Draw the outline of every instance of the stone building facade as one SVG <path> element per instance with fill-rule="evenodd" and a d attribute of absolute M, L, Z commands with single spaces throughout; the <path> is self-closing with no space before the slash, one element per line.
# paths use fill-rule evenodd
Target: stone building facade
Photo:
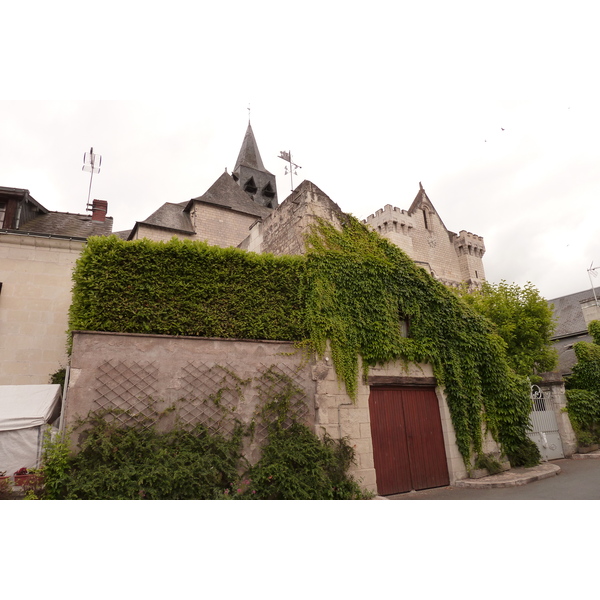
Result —
<path fill-rule="evenodd" d="M 485 252 L 483 237 L 462 230 L 457 234 L 447 229 L 421 184 L 420 188 L 413 202 L 408 210 L 403 210 L 388 204 L 370 216 L 363 222 L 403 250 L 416 262 L 428 270 L 432 276 L 447 285 L 456 286 L 465 283 L 470 287 L 479 287 L 485 278 L 483 259 Z"/>
<path fill-rule="evenodd" d="M 108 235 L 112 229 L 112 218 L 106 216 L 107 206 L 106 201 L 94 200 L 92 215 L 49 211 L 32 197 L 28 190 L 0 187 L 0 203 L 7 207 L 0 228 L 0 384 L 47 384 L 51 374 L 67 365 L 67 343 L 68 313 L 71 302 L 72 274 L 73 268 L 83 249 L 87 238 L 92 235 Z"/>

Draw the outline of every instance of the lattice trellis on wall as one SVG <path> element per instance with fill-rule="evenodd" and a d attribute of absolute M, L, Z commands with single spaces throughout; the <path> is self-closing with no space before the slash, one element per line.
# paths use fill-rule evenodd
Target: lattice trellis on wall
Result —
<path fill-rule="evenodd" d="M 290 427 L 294 421 L 307 424 L 310 414 L 305 391 L 297 381 L 297 369 L 282 363 L 276 365 L 260 365 L 259 370 L 260 375 L 256 377 L 259 402 L 255 410 L 255 440 L 261 445 L 265 442 L 268 436 L 268 427 L 271 422 L 279 417 L 279 411 L 284 405 L 287 409 L 285 417 L 280 423 L 285 430 Z"/>
<path fill-rule="evenodd" d="M 244 388 L 249 384 L 250 380 L 242 380 L 235 373 L 232 365 L 216 365 L 212 363 L 194 363 L 188 362 L 182 369 L 180 376 L 182 398 L 177 405 L 178 423 L 185 428 L 191 428 L 201 423 L 214 432 L 231 434 L 236 424 L 240 421 L 239 414 L 240 403 L 244 402 Z"/>
<path fill-rule="evenodd" d="M 155 362 L 118 361 L 112 360 L 99 364 L 96 380 L 94 403 L 94 408 L 107 412 L 107 418 L 115 420 L 124 425 L 140 425 L 149 426 L 156 422 L 158 415 L 154 408 L 152 400 L 156 398 L 158 386 L 158 369 Z"/>
<path fill-rule="evenodd" d="M 280 410 L 284 404 L 287 409 L 285 418 L 280 420 L 282 427 L 287 428 L 295 421 L 309 424 L 311 414 L 305 391 L 299 381 L 297 369 L 284 363 L 272 364 L 257 364 L 254 376 L 243 379 L 238 376 L 234 365 L 197 361 L 188 361 L 181 368 L 177 376 L 179 387 L 179 399 L 175 404 L 177 426 L 190 429 L 200 424 L 205 426 L 213 432 L 225 435 L 231 434 L 238 423 L 249 425 L 254 422 L 253 441 L 261 445 L 267 439 L 269 423 L 280 417 Z M 154 362 L 143 362 L 110 360 L 99 365 L 96 377 L 94 408 L 106 411 L 109 417 L 124 425 L 138 425 L 149 426 L 159 421 L 160 413 L 158 403 L 161 399 L 158 365 Z"/>

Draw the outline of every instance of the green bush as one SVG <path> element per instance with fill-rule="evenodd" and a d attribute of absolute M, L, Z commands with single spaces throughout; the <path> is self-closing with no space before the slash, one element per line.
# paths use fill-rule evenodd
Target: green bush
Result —
<path fill-rule="evenodd" d="M 275 425 L 263 450 L 261 460 L 251 469 L 241 454 L 243 431 L 239 426 L 230 437 L 215 434 L 200 425 L 191 431 L 177 430 L 161 432 L 152 427 L 126 427 L 111 423 L 103 416 L 92 416 L 86 423 L 80 452 L 74 456 L 67 456 L 69 446 L 63 441 L 47 442 L 44 457 L 45 492 L 43 497 L 47 499 L 224 499 L 356 499 L 369 497 L 347 472 L 354 458 L 354 451 L 345 440 L 337 441 L 327 437 L 322 441 L 304 425 L 294 424 L 287 430 Z"/>
<path fill-rule="evenodd" d="M 498 460 L 491 454 L 479 454 L 476 459 L 474 467 L 477 469 L 487 469 L 491 475 L 499 473 L 502 471 L 502 466 Z"/>
<path fill-rule="evenodd" d="M 512 467 L 532 467 L 538 465 L 541 459 L 541 455 L 537 446 L 530 438 L 525 438 L 522 444 L 511 451 L 507 455 Z"/>
<path fill-rule="evenodd" d="M 304 425 L 294 423 L 288 430 L 278 426 L 271 428 L 267 445 L 264 447 L 260 461 L 250 470 L 249 475 L 255 497 L 261 499 L 294 500 L 310 500 L 359 499 L 367 497 L 353 478 L 347 475 L 347 470 L 354 460 L 354 450 L 345 439 L 335 441 L 327 435 L 322 441 Z"/>
<path fill-rule="evenodd" d="M 199 426 L 192 431 L 174 430 L 162 433 L 152 428 L 118 426 L 108 422 L 103 418 L 95 418 L 86 432 L 80 452 L 69 460 L 68 467 L 61 474 L 52 459 L 45 465 L 47 485 L 56 492 L 54 496 L 69 499 L 218 499 L 224 489 L 236 479 L 241 461 L 241 430 L 237 430 L 231 439 L 209 433 L 206 428 Z"/>

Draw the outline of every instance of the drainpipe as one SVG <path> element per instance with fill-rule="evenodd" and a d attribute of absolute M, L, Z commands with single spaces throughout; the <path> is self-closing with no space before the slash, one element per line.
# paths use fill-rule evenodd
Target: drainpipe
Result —
<path fill-rule="evenodd" d="M 70 366 L 66 366 L 65 380 L 63 388 L 61 411 L 59 422 L 59 434 L 63 433 L 65 425 L 65 413 L 67 394 L 68 387 L 70 375 Z"/>

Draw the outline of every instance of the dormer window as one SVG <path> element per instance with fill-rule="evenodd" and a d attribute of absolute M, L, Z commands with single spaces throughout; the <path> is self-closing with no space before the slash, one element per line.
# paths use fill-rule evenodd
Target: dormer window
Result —
<path fill-rule="evenodd" d="M 244 186 L 244 191 L 251 195 L 257 194 L 256 193 L 258 189 L 252 176 L 251 178 L 247 180 Z"/>
<path fill-rule="evenodd" d="M 262 191 L 262 195 L 267 198 L 271 199 L 275 197 L 275 192 L 272 187 L 270 182 L 265 185 Z"/>

